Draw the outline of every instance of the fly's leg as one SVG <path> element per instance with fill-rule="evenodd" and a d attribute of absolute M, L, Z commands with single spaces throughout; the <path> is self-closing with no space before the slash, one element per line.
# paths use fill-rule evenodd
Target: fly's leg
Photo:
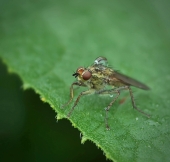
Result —
<path fill-rule="evenodd" d="M 85 95 L 91 94 L 95 91 L 91 89 L 92 90 L 89 90 L 81 92 L 74 103 L 74 104 L 67 116 L 69 118 L 74 109 L 82 96 Z"/>
<path fill-rule="evenodd" d="M 116 97 L 115 97 L 105 109 L 106 113 L 105 119 L 106 127 L 107 130 L 110 130 L 108 123 L 108 112 L 115 101 L 116 101 L 120 94 L 120 91 L 118 87 L 118 90 L 114 89 L 109 90 L 105 90 L 97 92 L 99 94 L 108 94 L 117 93 Z"/>
<path fill-rule="evenodd" d="M 150 115 L 144 112 L 138 108 L 137 107 L 135 103 L 134 97 L 132 91 L 132 90 L 128 85 L 127 89 L 128 88 L 131 98 L 133 108 L 135 109 L 149 118 L 150 118 Z"/>
<path fill-rule="evenodd" d="M 73 86 L 75 85 L 80 86 L 84 86 L 82 84 L 78 82 L 74 82 L 74 84 L 73 82 L 70 88 L 70 98 L 68 102 L 66 104 L 62 105 L 62 108 L 69 105 L 73 99 L 74 95 L 73 89 L 74 91 Z"/>
<path fill-rule="evenodd" d="M 113 104 L 118 98 L 120 94 L 120 91 L 116 90 L 113 91 L 117 93 L 117 95 L 116 96 L 105 109 L 106 113 L 105 121 L 106 125 L 106 129 L 109 130 L 110 130 L 108 123 L 108 112 L 110 109 L 110 108 Z"/>

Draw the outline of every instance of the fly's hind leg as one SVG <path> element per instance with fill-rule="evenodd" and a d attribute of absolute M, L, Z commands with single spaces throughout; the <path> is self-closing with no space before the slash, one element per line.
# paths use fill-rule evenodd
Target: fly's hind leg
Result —
<path fill-rule="evenodd" d="M 85 95 L 91 94 L 95 92 L 93 91 L 95 90 L 91 89 L 86 91 L 81 92 L 74 103 L 74 104 L 67 116 L 69 118 L 74 109 L 82 96 Z"/>
<path fill-rule="evenodd" d="M 135 103 L 134 97 L 132 91 L 132 90 L 128 85 L 127 89 L 128 88 L 131 98 L 133 108 L 135 109 L 149 118 L 150 118 L 150 115 L 144 112 L 138 108 L 137 107 Z"/>
<path fill-rule="evenodd" d="M 147 114 L 138 108 L 137 107 L 135 103 L 135 102 L 132 91 L 130 87 L 131 86 L 122 86 L 124 87 L 120 87 L 116 89 L 104 90 L 96 92 L 98 94 L 110 94 L 117 93 L 116 97 L 115 97 L 105 109 L 106 113 L 105 121 L 106 125 L 106 129 L 109 130 L 108 119 L 108 112 L 113 104 L 118 98 L 120 94 L 120 91 L 123 90 L 129 90 L 129 91 L 131 98 L 133 108 L 135 109 L 149 118 L 151 116 Z"/>

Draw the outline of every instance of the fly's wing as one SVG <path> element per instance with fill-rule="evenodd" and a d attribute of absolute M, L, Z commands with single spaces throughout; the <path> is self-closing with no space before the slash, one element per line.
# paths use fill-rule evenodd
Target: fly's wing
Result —
<path fill-rule="evenodd" d="M 102 65 L 107 66 L 108 62 L 107 64 L 107 59 L 105 57 L 99 56 L 101 57 L 97 57 L 94 62 L 93 65 Z"/>
<path fill-rule="evenodd" d="M 146 90 L 149 90 L 150 88 L 144 84 L 134 79 L 120 73 L 116 72 L 114 72 L 113 76 L 118 79 L 125 83 L 126 84 L 137 87 L 138 88 Z"/>

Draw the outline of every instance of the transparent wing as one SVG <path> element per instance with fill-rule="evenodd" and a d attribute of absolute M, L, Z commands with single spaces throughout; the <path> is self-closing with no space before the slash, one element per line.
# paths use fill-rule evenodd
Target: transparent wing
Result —
<path fill-rule="evenodd" d="M 151 89 L 146 85 L 134 79 L 122 74 L 118 72 L 114 72 L 113 77 L 114 77 L 120 80 L 126 84 L 137 87 L 138 88 L 146 90 L 147 90 Z"/>
<path fill-rule="evenodd" d="M 106 58 L 101 56 L 99 57 L 97 57 L 94 62 L 94 64 L 100 65 L 98 64 L 106 66 L 108 63 Z"/>

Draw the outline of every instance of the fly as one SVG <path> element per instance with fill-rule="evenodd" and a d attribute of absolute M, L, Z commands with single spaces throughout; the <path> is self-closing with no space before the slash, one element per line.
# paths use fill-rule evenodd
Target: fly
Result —
<path fill-rule="evenodd" d="M 86 87 L 89 89 L 88 90 L 81 92 L 78 96 L 73 106 L 68 114 L 68 118 L 70 117 L 74 109 L 82 96 L 92 94 L 107 94 L 111 96 L 116 93 L 116 95 L 112 100 L 105 108 L 106 114 L 105 121 L 106 125 L 106 129 L 109 130 L 108 119 L 108 112 L 113 104 L 118 98 L 122 90 L 128 90 L 130 95 L 133 108 L 137 110 L 149 118 L 150 116 L 141 110 L 136 106 L 134 98 L 131 87 L 132 86 L 145 90 L 149 90 L 149 87 L 142 83 L 134 79 L 120 73 L 114 70 L 108 66 L 107 58 L 103 57 L 99 57 L 95 59 L 94 63 L 90 66 L 86 68 L 84 67 L 79 67 L 73 75 L 77 80 L 77 81 L 72 83 L 70 89 L 70 99 L 65 105 L 61 106 L 64 107 L 70 104 L 73 99 L 74 95 L 74 86 L 79 86 Z M 110 89 L 106 89 L 106 86 L 110 86 Z"/>

